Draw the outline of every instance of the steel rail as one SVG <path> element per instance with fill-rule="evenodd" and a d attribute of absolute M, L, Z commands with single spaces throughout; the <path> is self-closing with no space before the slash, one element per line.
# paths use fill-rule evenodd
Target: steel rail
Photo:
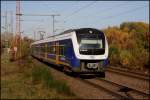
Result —
<path fill-rule="evenodd" d="M 144 92 L 136 89 L 127 87 L 128 86 L 121 85 L 117 83 L 104 79 L 102 79 L 96 78 L 95 80 L 106 82 L 106 83 L 117 86 L 117 87 L 121 89 L 120 90 L 121 92 L 123 88 L 126 92 L 131 91 L 132 91 L 144 96 L 149 97 L 150 94 Z"/>
<path fill-rule="evenodd" d="M 85 79 L 77 78 L 78 80 L 84 83 L 94 87 L 100 90 L 102 90 L 112 95 L 113 96 L 114 96 L 120 99 L 132 99 L 134 98 L 121 94 L 120 94 L 112 90 L 106 88 L 102 86 L 101 86 L 89 81 L 90 80 Z"/>
<path fill-rule="evenodd" d="M 138 72 L 132 71 L 128 69 L 119 68 L 115 67 L 110 67 L 107 69 L 112 69 L 121 71 L 131 73 L 141 75 L 147 77 L 149 77 L 149 74 L 146 74 Z"/>
<path fill-rule="evenodd" d="M 144 76 L 133 73 L 126 71 L 124 71 L 116 69 L 106 69 L 107 72 L 112 72 L 123 75 L 131 77 L 137 78 L 141 80 L 144 80 L 149 81 L 149 76 Z"/>

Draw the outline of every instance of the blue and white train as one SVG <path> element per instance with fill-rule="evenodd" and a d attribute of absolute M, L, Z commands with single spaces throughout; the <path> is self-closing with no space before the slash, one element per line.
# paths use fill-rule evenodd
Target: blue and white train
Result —
<path fill-rule="evenodd" d="M 58 66 L 62 67 L 64 70 L 64 71 L 68 71 L 80 74 L 92 74 L 96 75 L 105 76 L 105 67 L 108 63 L 108 45 L 107 40 L 105 34 L 101 31 L 96 29 L 90 28 L 81 28 L 79 29 L 74 29 L 68 30 L 64 32 L 57 35 L 52 36 L 48 38 L 42 40 L 36 41 L 35 42 L 31 44 L 31 55 L 35 57 L 43 60 L 50 63 L 55 64 Z"/>

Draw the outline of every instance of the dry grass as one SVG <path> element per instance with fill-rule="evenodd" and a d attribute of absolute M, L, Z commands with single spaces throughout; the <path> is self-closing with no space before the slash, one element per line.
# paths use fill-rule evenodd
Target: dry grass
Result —
<path fill-rule="evenodd" d="M 1 59 L 1 99 L 71 99 L 76 98 L 71 92 L 69 88 L 65 82 L 56 81 L 52 76 L 50 73 L 50 69 L 45 65 L 37 61 L 32 59 L 31 57 L 27 58 L 24 58 L 27 60 L 22 60 L 20 65 L 19 67 L 17 62 L 9 62 L 9 56 L 5 53 L 6 54 L 2 54 Z M 33 64 L 34 62 L 34 66 Z"/>

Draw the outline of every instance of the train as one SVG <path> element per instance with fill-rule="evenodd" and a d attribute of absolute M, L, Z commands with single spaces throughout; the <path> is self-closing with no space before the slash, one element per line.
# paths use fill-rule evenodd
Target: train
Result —
<path fill-rule="evenodd" d="M 104 33 L 100 30 L 93 28 L 80 28 L 78 29 L 73 29 L 67 30 L 59 34 L 51 36 L 47 38 L 33 42 L 30 46 L 31 46 L 31 54 L 32 56 L 42 60 L 49 63 L 54 64 L 60 67 L 66 72 L 75 73 L 81 75 L 94 75 L 98 76 L 105 77 L 105 73 L 106 67 L 108 64 L 108 44 L 107 39 Z"/>

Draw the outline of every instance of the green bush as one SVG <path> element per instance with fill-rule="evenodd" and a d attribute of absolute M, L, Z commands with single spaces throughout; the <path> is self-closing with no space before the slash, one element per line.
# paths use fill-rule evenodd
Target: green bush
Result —
<path fill-rule="evenodd" d="M 109 56 L 110 64 L 118 64 L 119 62 L 119 52 L 120 52 L 118 48 L 116 46 L 112 45 L 110 45 L 109 48 Z"/>
<path fill-rule="evenodd" d="M 71 91 L 70 90 L 70 89 L 65 82 L 59 81 L 54 79 L 51 74 L 48 68 L 46 68 L 41 66 L 37 66 L 33 68 L 32 71 L 32 80 L 34 84 L 37 84 L 41 82 L 42 84 L 43 82 L 43 86 L 49 89 L 53 88 L 56 89 L 57 92 L 69 95 L 73 95 Z"/>

